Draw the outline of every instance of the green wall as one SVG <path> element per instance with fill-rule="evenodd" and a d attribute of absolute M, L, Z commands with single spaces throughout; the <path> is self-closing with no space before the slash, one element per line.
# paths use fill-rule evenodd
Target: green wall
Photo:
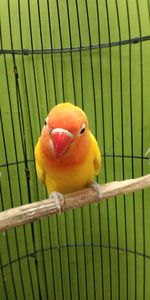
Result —
<path fill-rule="evenodd" d="M 102 154 L 102 169 L 97 181 L 102 183 L 114 180 L 119 180 L 141 176 L 150 172 L 150 165 L 144 155 L 150 144 L 150 0 L 51 0 L 0 0 L 0 150 L 0 210 L 5 210 L 12 207 L 43 199 L 47 196 L 44 187 L 37 179 L 34 162 L 34 146 L 37 141 L 46 116 L 51 107 L 60 102 L 68 100 L 84 109 L 88 117 L 91 130 L 97 138 Z M 36 299 L 76 299 L 122 299 L 150 299 L 150 189 L 115 198 L 101 204 L 88 206 L 82 209 L 77 209 L 59 216 L 55 216 L 27 225 L 0 234 L 0 299 L 7 299 Z"/>

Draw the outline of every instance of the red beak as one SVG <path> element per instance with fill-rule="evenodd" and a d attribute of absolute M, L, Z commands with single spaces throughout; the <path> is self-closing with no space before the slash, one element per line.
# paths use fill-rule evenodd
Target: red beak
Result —
<path fill-rule="evenodd" d="M 72 133 L 64 129 L 60 128 L 55 128 L 57 129 L 53 129 L 51 133 L 54 149 L 57 160 L 58 159 L 66 152 L 70 145 L 73 139 L 73 137 Z"/>

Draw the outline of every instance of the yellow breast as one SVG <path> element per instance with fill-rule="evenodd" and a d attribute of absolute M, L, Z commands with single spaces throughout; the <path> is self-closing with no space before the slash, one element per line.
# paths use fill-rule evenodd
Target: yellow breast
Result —
<path fill-rule="evenodd" d="M 70 193 L 81 189 L 85 187 L 92 181 L 93 177 L 95 174 L 93 160 L 93 156 L 90 150 L 89 153 L 84 162 L 80 164 L 72 166 L 70 165 L 65 168 L 57 167 L 52 164 L 48 166 L 45 166 L 45 184 L 47 187 L 49 193 L 53 191 L 61 192 L 63 194 Z"/>

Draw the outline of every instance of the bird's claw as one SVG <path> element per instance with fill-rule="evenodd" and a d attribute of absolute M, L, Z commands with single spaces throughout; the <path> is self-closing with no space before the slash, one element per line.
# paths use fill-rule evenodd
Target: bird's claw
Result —
<path fill-rule="evenodd" d="M 61 212 L 61 202 L 64 198 L 62 194 L 58 192 L 55 191 L 53 192 L 49 195 L 49 199 L 54 199 L 55 201 L 56 207 L 58 210 L 60 214 Z"/>
<path fill-rule="evenodd" d="M 99 200 L 101 200 L 103 196 L 102 192 L 98 183 L 94 181 L 92 182 L 87 186 L 95 190 L 97 193 Z"/>

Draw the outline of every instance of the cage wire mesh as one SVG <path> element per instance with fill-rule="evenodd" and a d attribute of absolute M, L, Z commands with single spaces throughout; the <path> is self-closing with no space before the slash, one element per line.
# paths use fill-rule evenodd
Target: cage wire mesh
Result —
<path fill-rule="evenodd" d="M 0 166 L 0 211 L 20 205 L 43 199 L 47 196 L 45 189 L 37 179 L 34 160 L 34 148 L 48 112 L 55 104 L 68 100 L 84 109 L 88 117 L 91 130 L 95 135 L 101 148 L 102 156 L 102 169 L 98 180 L 103 183 L 110 181 L 137 177 L 149 173 L 150 167 L 144 155 L 150 145 L 150 0 L 140 0 L 64 0 L 21 0 L 0 0 Z M 50 217 L 0 234 L 0 299 L 6 299 L 117 299 L 150 299 L 150 287 L 149 283 L 150 273 L 150 189 L 123 196 L 120 196 L 109 201 L 68 212 L 62 215 Z"/>

